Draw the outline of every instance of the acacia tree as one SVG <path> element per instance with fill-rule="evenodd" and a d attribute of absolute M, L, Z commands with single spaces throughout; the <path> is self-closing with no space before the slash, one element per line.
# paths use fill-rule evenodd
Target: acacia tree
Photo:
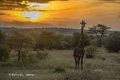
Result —
<path fill-rule="evenodd" d="M 111 28 L 109 27 L 108 27 L 102 24 L 98 24 L 98 25 L 91 27 L 89 27 L 89 32 L 96 35 L 94 36 L 97 37 L 93 40 L 93 44 L 95 44 L 97 46 L 101 47 L 103 44 L 103 39 L 105 32 L 109 29 Z"/>
<path fill-rule="evenodd" d="M 0 30 L 0 61 L 5 61 L 9 59 L 9 55 L 10 51 L 9 48 L 6 43 L 6 37 L 5 33 Z"/>
<path fill-rule="evenodd" d="M 106 31 L 112 27 L 108 27 L 102 24 L 98 24 L 98 25 L 91 27 L 89 27 L 89 32 L 93 34 L 95 34 L 96 37 L 101 37 L 105 34 L 105 30 Z"/>
<path fill-rule="evenodd" d="M 9 37 L 8 42 L 9 40 L 9 46 L 16 51 L 17 51 L 18 55 L 18 62 L 20 62 L 21 56 L 21 52 L 23 48 L 25 48 L 30 47 L 32 43 L 32 39 L 28 36 L 22 33 L 18 32 L 13 32 L 13 34 Z"/>

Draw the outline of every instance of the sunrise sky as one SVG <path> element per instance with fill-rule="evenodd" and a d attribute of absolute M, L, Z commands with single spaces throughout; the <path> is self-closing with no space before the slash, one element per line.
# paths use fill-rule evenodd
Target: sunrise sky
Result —
<path fill-rule="evenodd" d="M 120 31 L 120 0 L 0 0 L 0 26 L 3 27 L 33 27 L 31 28 L 38 27 L 53 27 L 72 28 L 79 29 L 80 27 L 80 22 L 81 20 L 85 20 L 87 22 L 86 29 L 91 26 L 99 24 L 103 24 L 107 26 L 111 27 L 111 30 L 115 30 Z"/>

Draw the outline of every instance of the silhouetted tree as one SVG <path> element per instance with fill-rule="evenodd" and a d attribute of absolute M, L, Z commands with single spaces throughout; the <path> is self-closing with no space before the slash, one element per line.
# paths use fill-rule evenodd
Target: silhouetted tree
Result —
<path fill-rule="evenodd" d="M 89 32 L 95 34 L 96 37 L 100 36 L 101 37 L 105 34 L 105 30 L 106 32 L 109 28 L 110 30 L 110 27 L 108 27 L 102 24 L 98 24 L 97 26 L 89 27 Z"/>

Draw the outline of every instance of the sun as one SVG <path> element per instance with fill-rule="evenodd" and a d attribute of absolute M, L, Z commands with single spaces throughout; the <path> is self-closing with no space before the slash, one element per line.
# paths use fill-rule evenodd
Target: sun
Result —
<path fill-rule="evenodd" d="M 26 12 L 25 14 L 25 18 L 26 18 L 32 21 L 35 21 L 40 18 L 41 14 L 40 16 L 40 13 L 36 12 Z"/>

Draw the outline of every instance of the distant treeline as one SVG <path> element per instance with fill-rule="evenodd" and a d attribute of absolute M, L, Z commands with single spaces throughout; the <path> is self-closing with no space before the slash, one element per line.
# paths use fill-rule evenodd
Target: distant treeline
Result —
<path fill-rule="evenodd" d="M 76 32 L 80 32 L 80 29 L 66 28 L 22 28 L 8 27 L 0 27 L 0 31 L 1 30 L 7 34 L 8 35 L 9 35 L 14 31 L 22 32 L 26 34 L 33 33 L 40 33 L 42 31 L 46 31 L 55 32 L 57 34 L 70 35 L 71 35 Z M 111 33 L 115 31 L 106 31 L 106 34 L 110 34 Z M 84 32 L 89 32 L 89 30 L 84 30 Z"/>

